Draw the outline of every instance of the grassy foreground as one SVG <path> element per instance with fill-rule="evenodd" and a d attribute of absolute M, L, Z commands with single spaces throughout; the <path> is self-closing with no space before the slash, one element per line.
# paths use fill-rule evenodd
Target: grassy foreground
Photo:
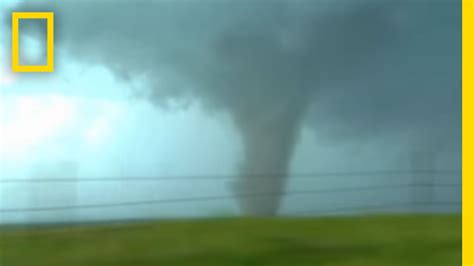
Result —
<path fill-rule="evenodd" d="M 167 266 L 184 265 L 194 266 L 203 265 L 215 266 L 248 265 L 297 266 L 301 265 L 342 266 L 457 266 L 461 265 L 461 216 L 394 216 L 388 217 L 328 218 L 312 219 L 233 219 L 186 221 L 164 221 L 144 224 L 48 229 L 41 229 L 24 231 L 2 231 L 0 238 L 0 266 L 110 266 L 163 265 Z"/>

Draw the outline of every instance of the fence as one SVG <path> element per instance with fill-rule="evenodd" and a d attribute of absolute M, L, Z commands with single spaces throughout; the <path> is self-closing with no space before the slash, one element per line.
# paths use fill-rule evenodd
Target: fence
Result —
<path fill-rule="evenodd" d="M 283 211 L 280 215 L 319 215 L 366 212 L 373 211 L 384 212 L 398 209 L 449 206 L 460 209 L 461 171 L 453 170 L 390 170 L 386 171 L 317 172 L 293 174 L 288 178 L 292 182 L 309 182 L 324 181 L 323 185 L 329 180 L 338 185 L 323 186 L 317 189 L 305 188 L 290 189 L 278 194 L 285 198 L 294 198 L 304 196 L 310 197 L 306 200 L 304 205 L 311 205 L 312 197 L 327 198 L 346 198 L 346 194 L 373 193 L 381 193 L 381 197 L 358 204 L 353 204 L 353 200 L 348 200 L 352 204 L 342 206 L 328 205 L 317 207 L 292 208 L 288 211 Z M 68 195 L 70 200 L 66 199 L 67 204 L 62 204 L 34 207 L 21 207 L 7 208 L 3 206 L 0 210 L 0 215 L 4 216 L 8 214 L 68 211 L 93 209 L 98 210 L 127 207 L 148 206 L 156 207 L 157 215 L 162 204 L 178 204 L 204 202 L 219 202 L 225 200 L 232 200 L 237 197 L 262 197 L 274 195 L 276 193 L 247 193 L 235 195 L 235 194 L 204 195 L 136 200 L 130 200 L 77 204 L 76 195 Z M 115 184 L 119 183 L 123 185 L 140 183 L 173 182 L 179 182 L 189 184 L 199 182 L 226 182 L 234 180 L 239 177 L 235 175 L 203 175 L 199 176 L 167 176 L 145 177 L 111 177 L 89 178 L 39 178 L 17 179 L 0 179 L 0 186 L 11 184 L 21 185 L 42 184 L 66 185 L 73 189 L 82 184 L 95 186 L 99 183 L 101 187 L 105 187 L 109 184 Z M 407 199 L 392 201 L 383 201 L 387 191 L 408 193 L 412 195 L 411 199 Z M 250 176 L 256 180 L 272 178 L 279 178 L 281 174 L 271 173 L 273 174 L 255 174 Z M 449 189 L 451 197 L 440 199 L 436 198 L 435 189 Z M 363 185 L 346 185 L 350 183 L 368 183 Z M 454 183 L 453 180 L 460 180 Z M 64 198 L 60 201 L 64 202 Z"/>

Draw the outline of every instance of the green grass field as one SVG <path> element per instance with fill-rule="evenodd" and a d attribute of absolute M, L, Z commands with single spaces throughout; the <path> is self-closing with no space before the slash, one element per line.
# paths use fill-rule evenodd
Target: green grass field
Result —
<path fill-rule="evenodd" d="M 400 266 L 404 265 L 423 266 L 461 266 L 461 216 L 382 216 L 376 217 L 300 219 L 281 218 L 277 219 L 235 219 L 176 221 L 160 221 L 153 223 L 49 229 L 2 231 L 0 239 L 0 265 L 5 266 L 110 266 L 163 265 L 168 266 L 183 265 L 196 266 L 261 265 L 283 266 L 315 265 L 328 266 Z"/>

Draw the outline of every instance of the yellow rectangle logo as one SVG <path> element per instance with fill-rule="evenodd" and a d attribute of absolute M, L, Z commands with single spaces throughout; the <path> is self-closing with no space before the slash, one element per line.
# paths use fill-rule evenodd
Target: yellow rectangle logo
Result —
<path fill-rule="evenodd" d="M 54 72 L 54 12 L 13 12 L 12 15 L 12 68 L 13 72 Z M 20 65 L 19 60 L 19 21 L 22 19 L 46 19 L 47 23 L 47 61 L 46 65 Z"/>

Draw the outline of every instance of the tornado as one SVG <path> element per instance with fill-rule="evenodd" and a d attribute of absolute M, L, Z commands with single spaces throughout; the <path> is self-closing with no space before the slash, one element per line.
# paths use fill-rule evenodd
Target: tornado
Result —
<path fill-rule="evenodd" d="M 250 114 L 236 113 L 236 122 L 241 134 L 244 147 L 244 156 L 239 169 L 240 173 L 239 178 L 235 184 L 235 192 L 242 210 L 244 214 L 255 216 L 272 216 L 277 214 L 284 192 L 287 177 L 288 177 L 289 166 L 295 145 L 300 131 L 303 114 L 306 107 L 304 103 L 298 106 L 285 105 L 268 107 L 266 112 L 271 113 L 263 115 L 259 114 Z"/>
<path fill-rule="evenodd" d="M 233 186 L 233 191 L 244 215 L 257 216 L 273 216 L 277 214 L 284 195 L 292 156 L 308 109 L 317 95 L 318 88 L 330 85 L 335 81 L 354 75 L 372 53 L 387 42 L 393 30 L 383 8 L 371 1 L 353 1 L 339 0 L 331 4 L 326 1 L 225 1 L 83 1 L 63 0 L 52 3 L 22 4 L 17 10 L 51 10 L 56 13 L 57 29 L 57 45 L 73 58 L 81 62 L 106 66 L 118 77 L 126 81 L 136 76 L 147 79 L 147 97 L 158 106 L 165 104 L 167 100 L 193 99 L 200 102 L 208 109 L 229 114 L 239 133 L 243 147 L 243 157 L 235 164 L 240 174 Z"/>

